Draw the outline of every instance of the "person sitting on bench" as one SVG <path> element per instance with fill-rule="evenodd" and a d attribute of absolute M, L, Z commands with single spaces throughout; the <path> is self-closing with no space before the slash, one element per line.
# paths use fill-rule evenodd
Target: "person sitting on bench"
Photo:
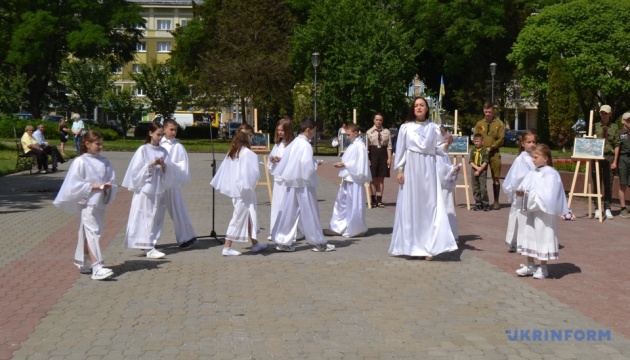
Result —
<path fill-rule="evenodd" d="M 51 155 L 52 161 L 52 171 L 55 172 L 57 171 L 57 163 L 59 162 L 63 164 L 65 160 L 59 151 L 56 146 L 49 144 L 45 139 L 44 133 L 45 129 L 43 124 L 39 124 L 36 131 L 33 132 L 32 136 L 38 144 L 43 152 L 47 155 Z"/>

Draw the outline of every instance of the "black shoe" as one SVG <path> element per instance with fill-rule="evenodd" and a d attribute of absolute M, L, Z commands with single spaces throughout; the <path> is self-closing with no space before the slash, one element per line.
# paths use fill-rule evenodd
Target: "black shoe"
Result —
<path fill-rule="evenodd" d="M 482 210 L 488 212 L 492 209 L 491 208 L 490 205 L 485 205 L 484 209 Z"/>
<path fill-rule="evenodd" d="M 197 238 L 193 238 L 185 242 L 180 245 L 179 246 L 180 249 L 188 249 L 194 246 L 197 242 L 198 241 Z"/>
<path fill-rule="evenodd" d="M 484 208 L 480 205 L 475 205 L 473 209 L 473 211 L 480 211 Z"/>
<path fill-rule="evenodd" d="M 56 172 L 59 170 L 56 168 L 52 168 L 52 172 Z"/>

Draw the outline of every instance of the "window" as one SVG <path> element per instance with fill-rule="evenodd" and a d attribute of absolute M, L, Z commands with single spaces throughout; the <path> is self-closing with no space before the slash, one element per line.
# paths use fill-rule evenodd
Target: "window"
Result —
<path fill-rule="evenodd" d="M 136 45 L 136 51 L 139 52 L 146 52 L 146 42 L 138 42 Z"/>
<path fill-rule="evenodd" d="M 138 96 L 146 96 L 146 91 L 145 93 L 144 89 L 140 88 L 136 88 L 134 89 L 135 91 L 135 95 Z"/>
<path fill-rule="evenodd" d="M 171 30 L 171 20 L 157 20 L 157 29 L 160 30 Z"/>
<path fill-rule="evenodd" d="M 113 91 L 115 92 L 113 93 L 120 94 L 123 88 L 122 85 L 114 85 Z"/>
<path fill-rule="evenodd" d="M 135 73 L 141 73 L 141 68 L 140 64 L 132 64 L 132 72 Z"/>
<path fill-rule="evenodd" d="M 122 74 L 123 70 L 124 69 L 120 66 L 117 66 L 114 70 L 114 74 Z"/>
<path fill-rule="evenodd" d="M 171 50 L 171 42 L 167 42 L 157 42 L 157 46 L 158 52 L 170 52 Z"/>
<path fill-rule="evenodd" d="M 187 25 L 188 19 L 183 19 L 181 20 L 180 21 L 180 26 L 184 27 L 185 26 Z"/>

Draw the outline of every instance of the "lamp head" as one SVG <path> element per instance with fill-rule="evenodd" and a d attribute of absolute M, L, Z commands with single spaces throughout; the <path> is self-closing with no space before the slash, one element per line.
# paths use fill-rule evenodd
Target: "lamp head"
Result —
<path fill-rule="evenodd" d="M 496 68 L 497 64 L 493 62 L 493 63 L 490 64 L 490 71 L 492 76 L 494 76 L 496 73 Z"/>
<path fill-rule="evenodd" d="M 313 67 L 316 68 L 319 66 L 320 62 L 320 53 L 316 52 L 314 52 L 313 54 L 312 52 L 311 58 Z"/>

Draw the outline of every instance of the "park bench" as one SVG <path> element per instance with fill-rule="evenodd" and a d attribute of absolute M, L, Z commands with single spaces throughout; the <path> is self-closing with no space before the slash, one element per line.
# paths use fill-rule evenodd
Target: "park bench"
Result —
<path fill-rule="evenodd" d="M 25 170 L 29 170 L 32 175 L 33 166 L 36 164 L 36 155 L 32 154 L 28 154 L 24 153 L 24 150 L 20 140 L 16 140 L 17 156 L 15 172 L 20 172 Z"/>
<path fill-rule="evenodd" d="M 332 146 L 332 142 L 333 138 L 325 139 L 321 137 L 323 135 L 319 134 L 315 134 L 317 135 L 311 140 L 311 144 L 314 150 L 314 154 L 317 155 L 318 153 L 318 148 L 334 148 L 336 149 L 338 147 Z"/>

